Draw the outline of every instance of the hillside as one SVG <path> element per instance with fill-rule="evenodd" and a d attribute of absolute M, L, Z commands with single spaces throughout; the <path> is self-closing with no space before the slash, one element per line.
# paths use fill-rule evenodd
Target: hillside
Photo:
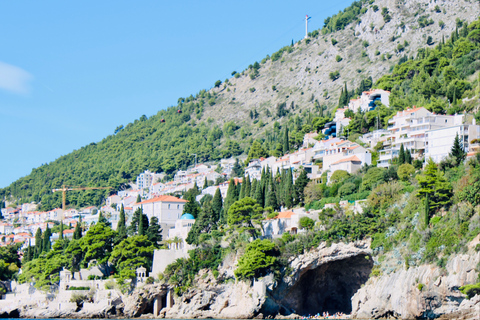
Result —
<path fill-rule="evenodd" d="M 372 1 L 355 3 L 343 12 L 327 20 L 323 30 L 312 32 L 309 38 L 284 48 L 223 82 L 218 81 L 212 89 L 202 90 L 194 96 L 179 99 L 179 106 L 168 108 L 149 118 L 143 116 L 126 126 L 120 125 L 115 132 L 98 143 L 93 143 L 36 169 L 28 176 L 20 179 L 0 191 L 0 196 L 10 202 L 40 201 L 44 210 L 61 206 L 61 194 L 51 194 L 51 189 L 63 185 L 112 186 L 111 192 L 120 189 L 144 170 L 163 171 L 169 174 L 193 164 L 195 152 L 201 162 L 215 161 L 223 157 L 237 156 L 247 152 L 254 139 L 260 139 L 268 153 L 278 155 L 278 144 L 281 140 L 280 126 L 288 126 L 292 134 L 292 148 L 298 147 L 298 138 L 303 137 L 302 126 L 308 124 L 312 128 L 312 119 L 317 116 L 326 116 L 337 106 L 341 91 L 347 84 L 349 91 L 358 87 L 361 81 L 371 77 L 374 81 L 389 73 L 400 60 L 416 56 L 419 49 L 432 46 L 448 38 L 463 21 L 470 22 L 478 16 L 478 3 L 473 1 Z M 70 193 L 67 200 L 68 205 L 79 206 L 101 203 L 106 191 L 91 191 L 82 193 Z M 419 102 L 431 102 L 422 98 Z"/>

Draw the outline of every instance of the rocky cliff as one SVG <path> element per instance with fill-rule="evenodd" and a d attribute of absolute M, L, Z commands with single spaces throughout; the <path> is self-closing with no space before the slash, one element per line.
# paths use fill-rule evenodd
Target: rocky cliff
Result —
<path fill-rule="evenodd" d="M 471 243 L 467 254 L 461 254 L 451 257 L 444 268 L 433 265 L 423 265 L 400 270 L 378 277 L 371 278 L 352 298 L 352 317 L 366 319 L 392 317 L 405 319 L 422 318 L 437 318 L 441 316 L 448 318 L 455 318 L 462 314 L 467 315 L 476 313 L 476 309 L 480 307 L 478 296 L 471 300 L 467 300 L 463 294 L 457 289 L 463 285 L 476 283 L 478 274 L 477 266 L 480 261 L 480 254 L 473 249 L 473 245 L 478 243 L 478 238 Z"/>

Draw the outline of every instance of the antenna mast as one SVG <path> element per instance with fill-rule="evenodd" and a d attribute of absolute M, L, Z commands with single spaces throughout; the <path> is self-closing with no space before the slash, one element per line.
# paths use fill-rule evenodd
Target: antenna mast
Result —
<path fill-rule="evenodd" d="M 305 40 L 308 36 L 308 20 L 312 19 L 311 18 L 311 16 L 310 18 L 307 14 L 305 18 L 306 27 Z"/>

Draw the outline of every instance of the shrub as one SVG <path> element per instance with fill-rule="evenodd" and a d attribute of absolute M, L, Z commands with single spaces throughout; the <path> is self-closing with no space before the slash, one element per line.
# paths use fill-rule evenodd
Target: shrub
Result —
<path fill-rule="evenodd" d="M 342 198 L 345 196 L 352 194 L 355 192 L 357 187 L 356 187 L 355 183 L 351 182 L 346 182 L 348 183 L 344 183 L 338 190 L 338 195 Z"/>
<path fill-rule="evenodd" d="M 330 79 L 333 81 L 337 80 L 340 76 L 340 75 L 339 71 L 333 71 L 335 72 L 331 72 L 329 75 Z"/>
<path fill-rule="evenodd" d="M 334 45 L 334 46 L 339 42 L 337 40 L 332 38 L 331 41 L 332 45 Z"/>
<path fill-rule="evenodd" d="M 362 43 L 363 47 L 365 47 L 365 48 L 369 46 L 369 42 L 366 40 L 365 39 Z"/>
<path fill-rule="evenodd" d="M 314 220 L 308 217 L 303 217 L 299 219 L 299 223 L 301 227 L 309 230 L 313 228 L 315 224 Z"/>
<path fill-rule="evenodd" d="M 341 56 L 339 55 L 336 56 L 336 61 L 339 62 L 343 60 Z"/>
<path fill-rule="evenodd" d="M 261 240 L 258 239 L 248 244 L 244 255 L 238 260 L 238 267 L 234 272 L 236 277 L 240 279 L 248 279 L 257 278 L 265 275 L 274 269 L 277 264 L 277 259 L 278 253 L 273 242 L 265 239 Z"/>
<path fill-rule="evenodd" d="M 397 172 L 398 177 L 403 181 L 408 181 L 410 178 L 415 172 L 415 167 L 412 165 L 407 163 L 403 163 L 405 164 L 400 165 Z"/>
<path fill-rule="evenodd" d="M 423 287 L 424 289 L 424 284 L 420 283 L 417 285 L 418 290 L 421 291 L 422 291 Z"/>
<path fill-rule="evenodd" d="M 219 86 L 223 83 L 222 82 L 221 80 L 217 80 L 214 85 L 216 88 L 221 87 Z"/>
<path fill-rule="evenodd" d="M 467 296 L 468 299 L 470 299 L 475 296 L 475 295 L 480 294 L 480 283 L 475 283 L 477 284 L 472 284 L 463 286 L 459 288 L 460 291 Z"/>
<path fill-rule="evenodd" d="M 445 24 L 441 19 L 438 23 L 440 28 L 443 29 L 444 29 L 445 25 Z"/>
<path fill-rule="evenodd" d="M 377 12 L 379 9 L 377 5 L 373 5 L 372 8 L 374 12 Z"/>

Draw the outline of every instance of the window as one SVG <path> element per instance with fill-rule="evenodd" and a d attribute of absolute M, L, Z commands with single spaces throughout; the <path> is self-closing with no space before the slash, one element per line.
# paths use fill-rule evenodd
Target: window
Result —
<path fill-rule="evenodd" d="M 179 209 L 180 205 L 177 205 L 177 209 Z"/>
<path fill-rule="evenodd" d="M 170 209 L 170 203 L 168 206 L 168 209 Z"/>

